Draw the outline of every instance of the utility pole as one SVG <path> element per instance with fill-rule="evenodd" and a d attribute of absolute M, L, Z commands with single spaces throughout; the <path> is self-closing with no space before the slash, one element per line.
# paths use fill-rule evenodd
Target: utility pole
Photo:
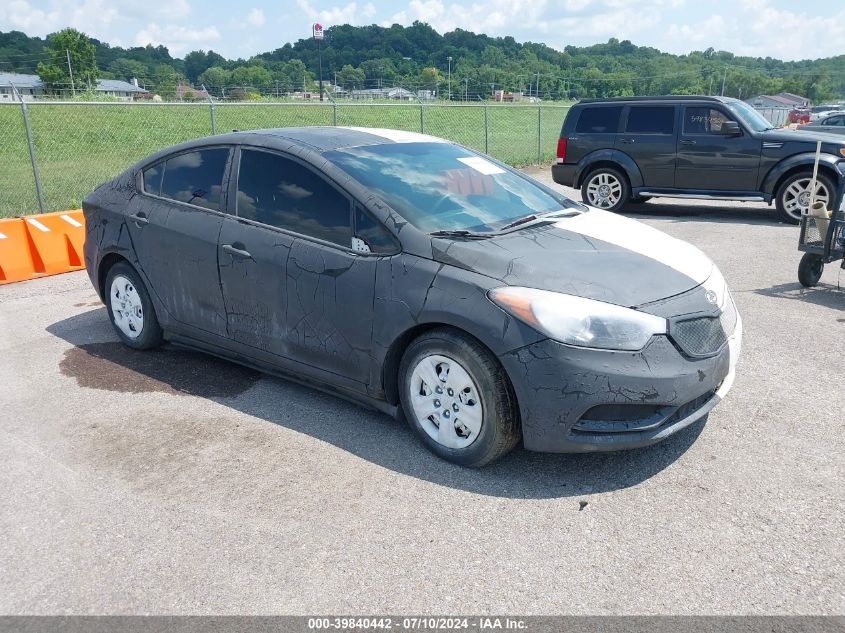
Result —
<path fill-rule="evenodd" d="M 451 101 L 451 66 L 452 56 L 448 56 L 447 58 L 448 64 L 448 100 Z"/>
<path fill-rule="evenodd" d="M 724 96 L 725 87 L 727 71 L 727 66 L 725 66 L 724 71 L 723 78 L 722 87 L 720 95 Z"/>
<path fill-rule="evenodd" d="M 712 88 L 713 80 L 713 76 L 711 73 L 708 91 L 708 96 L 712 95 Z"/>
<path fill-rule="evenodd" d="M 75 87 L 73 78 L 72 67 L 68 49 L 66 49 L 66 54 L 68 69 L 72 90 L 72 94 L 75 98 Z"/>
<path fill-rule="evenodd" d="M 535 74 L 537 74 L 537 79 L 535 95 L 538 100 L 539 100 L 539 87 L 540 73 L 539 71 Z"/>
<path fill-rule="evenodd" d="M 468 78 L 466 78 L 464 79 L 465 85 L 465 97 L 464 101 L 468 101 Z"/>

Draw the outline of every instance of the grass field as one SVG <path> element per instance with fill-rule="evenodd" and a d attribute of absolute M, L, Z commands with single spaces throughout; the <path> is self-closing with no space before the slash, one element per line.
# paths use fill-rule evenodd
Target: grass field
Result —
<path fill-rule="evenodd" d="M 111 178 L 136 161 L 163 147 L 212 133 L 210 110 L 207 104 L 73 104 L 29 103 L 29 112 L 35 153 L 40 173 L 47 211 L 77 208 L 83 197 L 98 184 Z M 483 106 L 426 105 L 423 111 L 425 133 L 450 139 L 482 151 L 487 147 L 489 154 L 510 164 L 523 165 L 538 161 L 538 136 L 541 162 L 554 157 L 559 130 L 568 108 L 561 106 L 492 105 L 487 108 L 487 132 L 485 140 L 485 112 Z M 0 104 L 0 218 L 39 212 L 21 108 L 14 104 Z M 217 132 L 286 126 L 333 125 L 333 110 L 330 104 L 218 104 L 215 109 Z M 420 105 L 338 104 L 336 124 L 420 131 Z"/>

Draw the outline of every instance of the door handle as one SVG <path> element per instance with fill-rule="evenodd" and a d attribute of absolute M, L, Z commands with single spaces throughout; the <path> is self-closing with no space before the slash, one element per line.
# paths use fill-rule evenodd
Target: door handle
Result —
<path fill-rule="evenodd" d="M 688 139 L 684 139 L 680 141 L 680 144 L 687 145 L 695 145 L 696 143 L 696 141 L 694 140 Z"/>
<path fill-rule="evenodd" d="M 225 244 L 220 248 L 225 252 L 233 256 L 244 258 L 251 259 L 251 254 L 247 251 L 242 248 L 239 248 L 232 244 Z M 239 246 L 244 246 L 241 244 L 235 243 Z"/>
<path fill-rule="evenodd" d="M 620 139 L 622 144 L 632 144 L 636 141 L 633 139 L 629 139 L 625 138 L 627 139 Z"/>
<path fill-rule="evenodd" d="M 150 223 L 146 216 L 142 211 L 137 214 L 133 214 L 128 217 L 138 225 L 146 225 Z"/>

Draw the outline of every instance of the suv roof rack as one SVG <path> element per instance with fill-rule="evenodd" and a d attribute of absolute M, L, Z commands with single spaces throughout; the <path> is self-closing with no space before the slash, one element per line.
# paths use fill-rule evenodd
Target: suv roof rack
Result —
<path fill-rule="evenodd" d="M 600 98 L 580 99 L 577 103 L 629 102 L 648 101 L 704 101 L 721 102 L 732 101 L 735 99 L 728 97 L 715 96 L 679 95 L 665 95 L 663 96 L 642 96 L 620 97 Z"/>

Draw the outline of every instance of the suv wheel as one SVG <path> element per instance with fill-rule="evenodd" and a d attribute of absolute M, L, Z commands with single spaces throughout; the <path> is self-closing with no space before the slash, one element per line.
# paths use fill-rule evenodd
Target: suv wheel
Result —
<path fill-rule="evenodd" d="M 809 170 L 792 175 L 784 180 L 778 189 L 776 196 L 776 206 L 779 219 L 785 223 L 798 224 L 803 212 L 809 208 L 811 194 L 810 189 L 812 174 Z M 835 189 L 832 182 L 825 174 L 820 173 L 817 175 L 816 194 L 815 199 L 825 203 L 827 209 L 831 203 Z"/>
<path fill-rule="evenodd" d="M 630 199 L 630 188 L 626 177 L 618 170 L 608 167 L 601 167 L 589 173 L 583 182 L 581 189 L 582 198 L 583 202 L 594 207 L 611 211 L 618 211 Z"/>

